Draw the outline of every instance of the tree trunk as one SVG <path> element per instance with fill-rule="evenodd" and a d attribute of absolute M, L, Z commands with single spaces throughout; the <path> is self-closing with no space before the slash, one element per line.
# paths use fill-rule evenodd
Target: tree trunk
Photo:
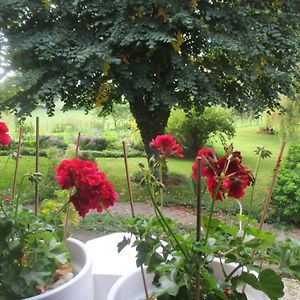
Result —
<path fill-rule="evenodd" d="M 140 131 L 144 146 L 148 159 L 152 156 L 154 152 L 149 146 L 149 144 L 153 138 L 154 138 L 158 135 L 164 134 L 165 128 L 167 124 L 168 119 L 170 115 L 170 108 L 162 104 L 158 106 L 156 106 L 154 110 L 150 110 L 150 102 L 142 99 L 137 99 L 134 102 L 130 102 L 130 109 L 136 121 L 138 127 Z"/>

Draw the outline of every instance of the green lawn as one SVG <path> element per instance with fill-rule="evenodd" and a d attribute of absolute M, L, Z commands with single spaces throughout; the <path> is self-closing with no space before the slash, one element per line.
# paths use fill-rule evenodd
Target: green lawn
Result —
<path fill-rule="evenodd" d="M 254 197 L 255 207 L 257 214 L 261 209 L 262 204 L 266 196 L 281 145 L 280 139 L 274 135 L 256 134 L 257 127 L 246 127 L 237 129 L 237 134 L 233 141 L 236 150 L 241 151 L 243 158 L 243 164 L 254 170 L 257 158 L 254 154 L 254 149 L 259 145 L 263 145 L 268 149 L 272 151 L 272 158 L 261 161 L 260 170 L 257 180 L 256 192 Z M 184 175 L 185 181 L 179 186 L 174 186 L 168 189 L 166 197 L 166 202 L 190 204 L 194 202 L 194 196 L 193 185 L 189 179 L 191 174 L 192 160 L 182 159 L 170 159 L 168 163 L 169 172 Z M 101 171 L 106 172 L 108 177 L 114 184 L 115 188 L 119 195 L 119 201 L 123 201 L 128 199 L 127 186 L 126 188 L 124 163 L 122 158 L 99 158 L 97 161 Z M 3 168 L 7 158 L 5 157 L 0 157 L 0 189 L 10 188 L 12 184 L 12 180 L 14 161 L 10 159 L 6 168 L 3 173 Z M 20 162 L 20 167 L 19 178 L 25 173 L 34 171 L 34 157 L 23 157 Z M 132 183 L 135 201 L 145 201 L 148 197 L 146 189 L 140 187 L 139 183 Z M 138 173 L 138 163 L 142 162 L 146 164 L 146 158 L 129 158 L 129 167 L 131 175 Z M 228 199 L 221 206 L 230 211 L 236 211 L 238 207 L 234 200 Z M 41 158 L 41 172 L 45 173 L 47 170 L 48 163 L 46 158 Z M 249 198 L 249 194 L 242 201 L 247 209 Z M 216 145 L 217 152 L 222 154 L 222 149 L 221 145 Z M 30 188 L 28 188 L 27 194 L 29 198 L 33 196 L 30 195 Z M 289 143 L 288 142 L 285 153 L 287 153 Z M 206 202 L 210 201 L 207 198 Z"/>

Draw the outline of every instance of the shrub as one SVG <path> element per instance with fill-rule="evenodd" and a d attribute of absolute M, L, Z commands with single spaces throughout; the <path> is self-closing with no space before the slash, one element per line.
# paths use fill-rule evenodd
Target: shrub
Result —
<path fill-rule="evenodd" d="M 214 138 L 218 137 L 224 145 L 227 139 L 229 139 L 233 137 L 235 133 L 234 123 L 234 119 L 230 111 L 219 107 L 207 107 L 201 115 L 199 115 L 192 111 L 187 115 L 181 110 L 176 110 L 172 111 L 167 127 L 166 132 L 174 136 L 177 142 L 184 148 L 185 156 L 190 156 L 194 157 L 199 149 L 209 142 L 212 143 Z"/>
<path fill-rule="evenodd" d="M 95 136 L 82 136 L 80 140 L 80 146 L 82 150 L 93 150 L 100 151 L 104 150 L 108 147 L 109 143 L 109 142 L 106 138 Z"/>
<path fill-rule="evenodd" d="M 96 158 L 99 157 L 113 157 L 117 158 L 119 157 L 123 157 L 123 151 L 121 150 L 115 150 L 117 149 L 110 150 L 106 149 L 108 150 L 98 151 L 93 151 L 89 150 L 81 151 L 79 156 L 92 156 Z M 144 157 L 146 156 L 144 151 L 140 151 L 128 148 L 127 151 L 127 156 L 130 157 Z"/>
<path fill-rule="evenodd" d="M 21 150 L 21 155 L 26 156 L 35 156 L 36 152 L 36 149 L 34 148 L 26 147 L 22 147 Z M 46 157 L 46 151 L 48 150 L 44 149 L 40 149 L 39 152 L 40 156 L 45 157 Z"/>
<path fill-rule="evenodd" d="M 50 147 L 56 147 L 62 149 L 66 149 L 67 147 L 67 143 L 65 143 L 63 138 L 58 136 L 55 136 L 41 135 L 39 140 L 40 148 L 42 148 L 46 149 Z"/>
<path fill-rule="evenodd" d="M 79 158 L 83 160 L 87 160 L 95 162 L 95 160 L 96 156 L 93 153 L 93 151 L 88 151 L 89 150 L 85 151 L 80 151 L 78 155 Z"/>
<path fill-rule="evenodd" d="M 274 222 L 275 221 L 291 223 L 296 224 L 300 224 L 300 144 L 292 145 L 290 148 L 285 162 L 278 174 L 277 181 L 273 193 L 270 220 Z"/>

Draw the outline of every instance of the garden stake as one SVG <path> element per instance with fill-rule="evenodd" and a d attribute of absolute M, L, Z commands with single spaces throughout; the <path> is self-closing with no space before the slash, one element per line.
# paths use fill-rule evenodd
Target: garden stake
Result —
<path fill-rule="evenodd" d="M 262 215 L 260 220 L 259 229 L 262 230 L 265 220 L 267 216 L 271 200 L 273 190 L 275 182 L 280 166 L 283 153 L 285 146 L 286 141 L 283 141 L 279 155 L 277 161 L 276 166 L 274 170 L 274 173 L 270 187 L 269 192 L 265 201 Z M 253 250 L 252 255 L 252 259 L 254 258 L 255 254 L 255 250 Z M 242 291 L 244 292 L 246 287 L 246 283 L 243 287 Z"/>
<path fill-rule="evenodd" d="M 64 242 L 66 239 L 67 235 L 67 231 L 69 219 L 70 211 L 70 200 L 72 189 L 69 192 L 69 194 L 68 199 L 69 199 L 66 210 L 66 217 L 64 227 Z M 81 134 L 80 131 L 78 134 L 76 146 L 75 153 L 75 159 L 78 155 L 80 142 L 80 138 Z"/>
<path fill-rule="evenodd" d="M 133 218 L 135 217 L 134 206 L 133 196 L 130 179 L 128 165 L 127 153 L 126 148 L 126 144 L 124 140 L 123 142 L 123 146 L 124 162 L 125 166 L 126 178 L 128 190 L 129 199 L 130 203 L 132 216 Z M 143 266 L 140 267 L 141 270 L 142 278 L 146 300 L 149 300 L 149 295 L 145 277 L 145 274 Z"/>
<path fill-rule="evenodd" d="M 196 235 L 196 241 L 199 242 L 201 238 L 201 207 L 202 203 L 201 194 L 201 183 L 202 163 L 202 157 L 198 157 L 197 160 L 197 175 L 196 198 L 197 203 L 196 228 L 197 228 Z M 201 280 L 199 266 L 196 272 L 196 287 L 195 300 L 200 300 L 201 298 L 201 291 L 200 286 Z"/>
<path fill-rule="evenodd" d="M 36 156 L 35 154 L 36 162 L 35 169 L 36 173 L 39 173 L 39 117 L 36 117 Z M 39 211 L 39 183 L 40 182 L 36 181 L 35 186 L 35 215 L 37 215 Z"/>
<path fill-rule="evenodd" d="M 22 135 L 23 131 L 22 127 L 20 127 L 19 132 L 19 136 L 18 145 L 16 161 L 14 176 L 13 181 L 12 195 L 12 199 L 14 199 L 16 194 L 16 181 L 18 172 L 20 156 L 21 147 Z"/>
<path fill-rule="evenodd" d="M 126 178 L 128 190 L 129 197 L 131 209 L 132 217 L 135 217 L 134 207 L 133 198 L 132 190 L 131 186 L 129 173 L 128 164 L 127 154 L 125 141 L 123 141 L 123 146 L 124 160 L 125 166 Z"/>
<path fill-rule="evenodd" d="M 264 204 L 264 207 L 260 222 L 259 228 L 260 230 L 262 229 L 267 216 L 270 204 L 273 191 L 273 190 L 278 173 L 281 163 L 283 153 L 285 146 L 286 141 L 283 141 L 279 155 L 277 161 L 276 166 L 274 170 L 274 173 L 270 187 L 269 192 L 267 196 L 266 200 Z"/>

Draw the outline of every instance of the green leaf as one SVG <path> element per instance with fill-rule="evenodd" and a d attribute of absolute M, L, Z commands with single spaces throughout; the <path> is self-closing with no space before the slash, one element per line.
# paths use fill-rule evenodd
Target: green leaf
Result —
<path fill-rule="evenodd" d="M 129 238 L 127 238 L 124 236 L 122 241 L 118 243 L 117 247 L 118 251 L 119 254 L 126 246 L 130 245 L 130 243 L 131 239 Z"/>
<path fill-rule="evenodd" d="M 284 296 L 284 285 L 279 275 L 278 275 L 271 269 L 264 269 L 259 275 L 259 284 L 262 291 L 272 300 L 276 300 Z"/>

